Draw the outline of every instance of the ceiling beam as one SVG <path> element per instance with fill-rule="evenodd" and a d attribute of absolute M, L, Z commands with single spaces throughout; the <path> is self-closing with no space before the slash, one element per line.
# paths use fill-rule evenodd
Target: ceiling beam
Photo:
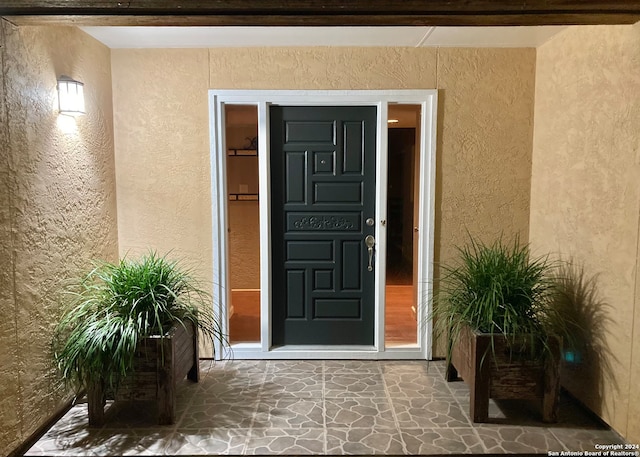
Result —
<path fill-rule="evenodd" d="M 19 25 L 51 24 L 84 25 L 251 26 L 455 26 L 532 25 L 610 24 L 630 24 L 640 21 L 640 1 L 622 0 L 128 0 L 115 1 L 93 0 L 2 0 L 0 15 Z"/>

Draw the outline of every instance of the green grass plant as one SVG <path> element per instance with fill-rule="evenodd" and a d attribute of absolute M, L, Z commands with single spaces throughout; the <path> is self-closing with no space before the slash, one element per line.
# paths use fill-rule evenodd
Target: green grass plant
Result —
<path fill-rule="evenodd" d="M 199 287 L 190 270 L 182 268 L 178 262 L 152 252 L 137 260 L 123 259 L 117 263 L 99 262 L 88 274 L 84 275 L 66 289 L 67 302 L 61 319 L 56 327 L 53 345 L 55 361 L 63 379 L 78 389 L 86 388 L 93 383 L 101 382 L 115 390 L 120 381 L 132 372 L 136 347 L 143 338 L 153 335 L 164 336 L 173 325 L 185 325 L 191 321 L 215 349 L 215 341 L 226 342 L 219 320 L 214 313 L 210 294 Z"/>
<path fill-rule="evenodd" d="M 532 356 L 544 355 L 548 335 L 551 328 L 557 329 L 562 317 L 554 307 L 557 285 L 553 273 L 558 266 L 546 256 L 532 258 L 529 246 L 520 242 L 518 236 L 511 242 L 506 242 L 501 238 L 489 244 L 471 238 L 469 243 L 457 249 L 458 257 L 456 262 L 441 267 L 442 274 L 432 312 L 436 335 L 449 335 L 449 357 L 452 345 L 458 338 L 463 327 L 468 326 L 473 330 L 494 335 L 499 334 L 506 337 L 514 352 L 530 351 Z"/>

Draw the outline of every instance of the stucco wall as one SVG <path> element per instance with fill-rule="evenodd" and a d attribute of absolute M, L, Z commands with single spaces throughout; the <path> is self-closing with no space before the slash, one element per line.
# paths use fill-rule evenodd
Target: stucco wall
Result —
<path fill-rule="evenodd" d="M 437 208 L 436 259 L 446 261 L 453 253 L 453 244 L 466 241 L 466 231 L 487 236 L 520 232 L 525 240 L 528 233 L 531 152 L 535 65 L 535 49 L 344 48 L 218 48 L 207 50 L 112 50 L 112 67 L 114 83 L 115 132 L 120 253 L 147 248 L 174 249 L 198 265 L 208 278 L 211 274 L 211 246 L 208 108 L 207 89 L 440 89 Z"/>
<path fill-rule="evenodd" d="M 528 230 L 536 57 L 534 49 L 458 49 L 444 48 L 439 51 L 437 75 L 440 101 L 438 154 L 437 159 L 436 258 L 445 263 L 456 256 L 455 247 L 468 242 L 468 234 L 479 239 L 490 241 L 502 235 L 508 238 L 518 233 L 523 240 L 528 239 Z"/>
<path fill-rule="evenodd" d="M 119 249 L 121 255 L 137 255 L 154 249 L 163 255 L 171 250 L 171 257 L 179 259 L 196 271 L 197 276 L 208 279 L 212 276 L 211 207 L 208 107 L 208 76 L 209 62 L 207 49 L 183 50 L 112 50 L 112 64 L 117 185 Z"/>
<path fill-rule="evenodd" d="M 0 455 L 7 455 L 61 407 L 66 393 L 55 388 L 55 379 L 50 364 L 51 333 L 59 308 L 56 296 L 63 279 L 87 267 L 92 258 L 117 259 L 116 210 L 110 60 L 110 50 L 76 28 L 66 27 L 15 27 L 4 21 L 0 21 L 1 58 L 0 145 L 2 149 L 0 164 L 0 311 Z M 56 78 L 62 73 L 85 82 L 87 115 L 74 120 L 57 114 Z"/>
<path fill-rule="evenodd" d="M 631 442 L 640 442 L 640 320 L 640 290 L 638 285 L 640 210 L 640 23 L 633 26 L 574 27 L 563 32 L 538 49 L 537 61 L 535 123 L 531 200 L 530 238 L 535 250 L 556 252 L 582 266 L 587 276 L 597 276 L 597 289 L 600 300 L 608 305 L 597 308 L 607 316 L 596 323 L 602 327 L 606 349 L 604 364 L 584 367 L 565 382 L 572 392 Z"/>

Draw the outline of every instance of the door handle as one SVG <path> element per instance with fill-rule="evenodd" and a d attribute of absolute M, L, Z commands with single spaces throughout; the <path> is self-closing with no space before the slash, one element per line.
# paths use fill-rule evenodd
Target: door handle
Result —
<path fill-rule="evenodd" d="M 375 243 L 375 239 L 373 235 L 367 235 L 365 238 L 364 242 L 367 247 L 368 251 L 368 266 L 367 271 L 373 271 L 372 262 Z"/>

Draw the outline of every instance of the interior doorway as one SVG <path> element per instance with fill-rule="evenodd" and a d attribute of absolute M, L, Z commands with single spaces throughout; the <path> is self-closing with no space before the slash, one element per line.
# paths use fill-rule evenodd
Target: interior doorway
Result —
<path fill-rule="evenodd" d="M 419 149 L 420 141 L 420 105 L 390 105 L 388 113 L 387 184 L 387 229 L 385 321 L 385 344 L 390 347 L 397 346 L 414 345 L 418 344 L 417 267 L 417 247 L 419 203 L 420 159 Z"/>
<path fill-rule="evenodd" d="M 260 240 L 258 154 L 258 114 L 256 105 L 225 105 L 226 176 L 228 200 L 227 204 L 228 222 L 228 247 L 229 283 L 230 291 L 228 304 L 229 326 L 229 340 L 231 344 L 256 342 L 260 342 Z"/>

